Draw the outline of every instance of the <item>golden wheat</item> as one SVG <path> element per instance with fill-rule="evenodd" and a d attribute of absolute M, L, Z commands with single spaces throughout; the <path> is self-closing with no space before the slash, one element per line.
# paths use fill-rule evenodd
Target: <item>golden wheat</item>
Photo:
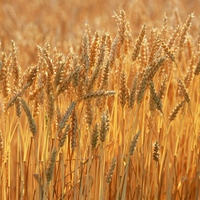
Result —
<path fill-rule="evenodd" d="M 150 4 L 146 1 L 117 1 L 107 2 L 103 0 L 97 3 L 92 1 L 74 1 L 69 5 L 69 1 L 12 1 L 0 1 L 0 16 L 1 22 L 0 39 L 0 176 L 0 199 L 42 199 L 47 200 L 64 199 L 199 199 L 200 185 L 198 179 L 199 169 L 199 131 L 200 123 L 199 114 L 200 30 L 198 22 L 193 13 L 198 14 L 200 6 L 199 2 L 192 3 L 187 0 L 168 3 L 156 0 Z M 164 19 L 159 19 L 162 14 Z"/>

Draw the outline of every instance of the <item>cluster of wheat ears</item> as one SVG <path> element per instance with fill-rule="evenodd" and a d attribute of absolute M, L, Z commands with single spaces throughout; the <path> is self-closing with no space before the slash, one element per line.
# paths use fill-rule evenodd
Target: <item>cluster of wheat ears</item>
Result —
<path fill-rule="evenodd" d="M 132 37 L 131 27 L 124 11 L 114 13 L 117 29 L 115 38 L 107 32 L 93 32 L 87 26 L 83 32 L 78 52 L 72 49 L 66 54 L 51 46 L 48 42 L 43 45 L 36 45 L 37 63 L 22 68 L 19 62 L 20 50 L 14 40 L 10 41 L 10 49 L 4 52 L 1 46 L 0 69 L 0 199 L 146 199 L 199 199 L 200 179 L 200 105 L 200 30 L 195 37 L 191 34 L 192 21 L 195 14 L 190 14 L 183 23 L 178 16 L 178 12 L 174 14 L 173 27 L 165 14 L 161 28 L 150 28 L 145 24 L 141 27 L 137 38 Z"/>

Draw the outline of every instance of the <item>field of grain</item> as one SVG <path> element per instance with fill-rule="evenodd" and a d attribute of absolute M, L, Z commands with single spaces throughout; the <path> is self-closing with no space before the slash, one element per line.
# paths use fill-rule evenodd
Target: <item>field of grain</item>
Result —
<path fill-rule="evenodd" d="M 200 199 L 200 38 L 200 28 L 199 20 L 200 2 L 187 0 L 179 1 L 115 0 L 109 1 L 101 0 L 97 1 L 87 0 L 36 0 L 32 1 L 18 0 L 1 0 L 0 5 L 0 161 L 0 199 L 5 200 L 17 199 L 22 200 L 57 200 L 74 199 L 99 200 L 104 199 L 129 200 L 168 199 L 177 200 L 182 199 L 189 200 Z"/>

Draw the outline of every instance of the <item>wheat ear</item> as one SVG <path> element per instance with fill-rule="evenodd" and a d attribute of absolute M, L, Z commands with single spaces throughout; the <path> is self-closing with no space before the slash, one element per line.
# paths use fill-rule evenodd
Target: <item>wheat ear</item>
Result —
<path fill-rule="evenodd" d="M 181 108 L 182 108 L 185 103 L 185 100 L 184 100 L 179 103 L 177 105 L 172 111 L 169 117 L 169 122 L 173 121 L 176 117 L 176 116 Z"/>
<path fill-rule="evenodd" d="M 199 75 L 200 71 L 200 56 L 199 56 L 197 64 L 195 70 L 194 74 L 197 75 Z"/>
<path fill-rule="evenodd" d="M 155 90 L 153 81 L 150 81 L 150 103 L 151 101 L 150 106 L 150 110 L 153 111 L 154 111 L 154 107 L 155 108 L 161 112 L 162 113 L 163 113 L 162 110 L 162 104 L 161 100 L 158 96 Z"/>
<path fill-rule="evenodd" d="M 135 44 L 132 55 L 132 60 L 135 61 L 137 57 L 138 57 L 142 42 L 146 33 L 146 25 L 143 25 L 141 29 L 138 37 Z"/>
<path fill-rule="evenodd" d="M 95 125 L 92 132 L 91 141 L 92 149 L 93 149 L 97 146 L 99 135 L 99 128 L 98 124 L 95 124 Z"/>
<path fill-rule="evenodd" d="M 133 153 L 135 150 L 137 143 L 138 140 L 141 132 L 140 130 L 134 137 L 132 141 L 131 142 L 129 152 L 130 157 L 132 154 L 133 156 Z"/>
<path fill-rule="evenodd" d="M 35 136 L 37 131 L 35 122 L 33 118 L 29 108 L 25 101 L 22 99 L 21 98 L 21 103 L 24 110 L 27 116 L 29 124 L 30 131 L 32 132 L 33 136 Z"/>
<path fill-rule="evenodd" d="M 52 179 L 54 168 L 57 154 L 57 150 L 54 148 L 51 153 L 49 162 L 48 166 L 46 170 L 46 174 L 47 184 L 49 184 Z"/>
<path fill-rule="evenodd" d="M 101 123 L 100 132 L 100 138 L 101 142 L 104 142 L 106 138 L 107 133 L 109 129 L 109 117 L 107 112 L 104 112 L 102 115 Z"/>
<path fill-rule="evenodd" d="M 58 126 L 58 133 L 60 133 L 60 132 L 65 126 L 65 125 L 73 111 L 75 107 L 76 103 L 77 102 L 72 102 L 69 106 L 64 115 L 61 119 Z"/>
<path fill-rule="evenodd" d="M 4 141 L 1 129 L 0 132 L 0 152 L 2 152 L 4 147 Z"/>
<path fill-rule="evenodd" d="M 186 100 L 189 104 L 190 98 L 185 85 L 183 81 L 182 80 L 178 78 L 177 80 L 179 89 L 178 90 L 180 95 L 184 97 L 185 98 L 185 102 Z"/>
<path fill-rule="evenodd" d="M 114 157 L 110 166 L 109 169 L 106 179 L 106 182 L 109 183 L 111 182 L 112 178 L 116 165 L 116 158 Z"/>
<path fill-rule="evenodd" d="M 63 147 L 65 142 L 68 135 L 69 129 L 70 129 L 70 125 L 67 125 L 64 131 L 60 137 L 59 138 L 59 148 L 62 148 Z"/>
<path fill-rule="evenodd" d="M 153 158 L 157 163 L 159 160 L 160 154 L 159 149 L 160 151 L 159 143 L 157 140 L 153 145 Z"/>
<path fill-rule="evenodd" d="M 127 102 L 129 97 L 129 93 L 126 83 L 126 75 L 124 71 L 124 69 L 121 74 L 120 81 L 120 86 L 119 97 L 122 108 L 124 108 L 124 106 L 125 106 Z"/>

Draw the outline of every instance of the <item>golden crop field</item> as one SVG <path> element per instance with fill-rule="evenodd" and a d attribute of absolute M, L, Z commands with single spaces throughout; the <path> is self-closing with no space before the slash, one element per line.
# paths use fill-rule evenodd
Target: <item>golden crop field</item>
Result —
<path fill-rule="evenodd" d="M 200 25 L 199 20 L 200 2 L 186 0 L 180 1 L 114 0 L 110 1 L 102 0 L 97 1 L 87 0 L 0 0 L 0 164 L 0 200 L 63 200 L 67 199 L 78 200 L 141 200 L 165 199 L 170 200 L 200 200 Z"/>

